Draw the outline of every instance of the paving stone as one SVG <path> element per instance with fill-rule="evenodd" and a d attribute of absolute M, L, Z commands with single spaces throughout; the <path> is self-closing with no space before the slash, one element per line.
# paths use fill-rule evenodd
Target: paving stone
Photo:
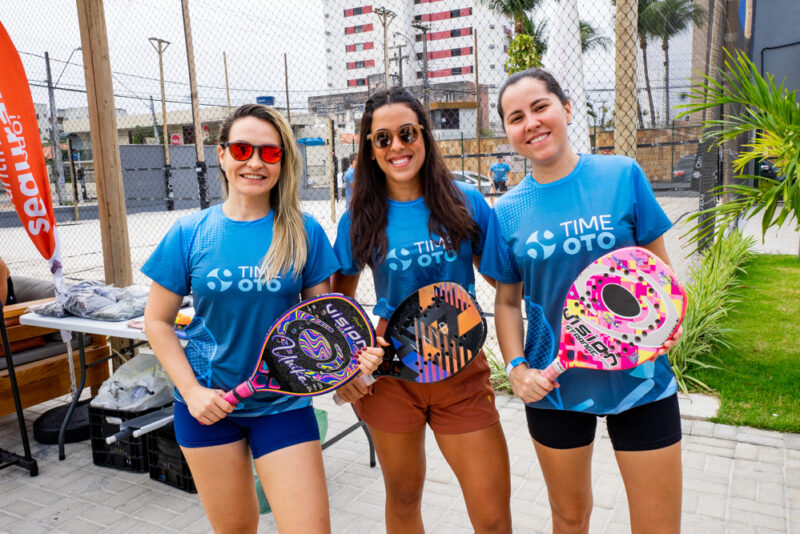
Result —
<path fill-rule="evenodd" d="M 738 431 L 738 427 L 732 426 L 730 425 L 716 424 L 714 430 L 713 436 L 716 438 L 735 441 L 737 437 Z"/>

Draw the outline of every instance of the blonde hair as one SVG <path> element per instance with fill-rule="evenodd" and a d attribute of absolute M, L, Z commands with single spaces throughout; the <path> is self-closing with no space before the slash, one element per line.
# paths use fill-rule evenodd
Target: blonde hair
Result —
<path fill-rule="evenodd" d="M 258 104 L 246 104 L 238 108 L 223 121 L 220 131 L 219 144 L 228 142 L 231 127 L 236 120 L 247 117 L 253 117 L 269 122 L 279 133 L 283 147 L 280 175 L 276 184 L 270 192 L 270 202 L 274 215 L 272 242 L 260 265 L 261 275 L 266 282 L 281 274 L 286 274 L 293 270 L 293 276 L 297 277 L 302 271 L 307 261 L 308 237 L 305 229 L 304 218 L 300 204 L 300 177 L 302 173 L 302 163 L 291 128 L 282 115 L 272 108 Z M 221 167 L 220 176 L 225 196 L 228 194 L 228 181 L 224 171 Z"/>

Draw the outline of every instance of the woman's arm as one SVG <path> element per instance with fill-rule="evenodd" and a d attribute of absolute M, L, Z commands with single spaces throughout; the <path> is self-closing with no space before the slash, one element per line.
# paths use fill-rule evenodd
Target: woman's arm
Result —
<path fill-rule="evenodd" d="M 662 235 L 650 243 L 641 246 L 651 252 L 663 261 L 669 268 L 674 270 L 671 264 L 666 250 L 664 237 Z M 666 353 L 678 343 L 683 333 L 683 329 L 681 325 L 672 336 L 665 343 L 663 348 L 662 348 L 656 353 L 656 357 Z"/>
<path fill-rule="evenodd" d="M 370 347 L 361 351 L 358 355 L 360 368 L 363 375 L 370 375 L 375 371 L 382 361 L 384 353 L 383 349 L 378 347 Z M 360 274 L 352 275 L 346 275 L 339 273 L 335 273 L 332 278 L 332 291 L 339 293 L 355 298 L 355 296 Z M 371 387 L 364 384 L 361 379 L 354 379 L 343 386 L 337 389 L 338 395 L 344 400 L 351 403 L 371 392 Z M 381 337 L 377 337 L 378 346 L 388 346 L 388 343 Z"/>
<path fill-rule="evenodd" d="M 507 284 L 498 282 L 496 287 L 495 308 L 495 326 L 500 347 L 506 365 L 519 356 L 524 356 L 524 349 L 522 341 L 524 336 L 524 330 L 521 307 L 523 283 Z M 512 369 L 509 378 L 514 393 L 526 403 L 535 402 L 542 398 L 557 385 L 552 383 L 541 375 L 539 370 L 529 368 L 528 364 L 521 364 Z"/>
<path fill-rule="evenodd" d="M 674 270 L 669 259 L 667 252 L 663 235 L 646 245 L 640 245 L 655 255 L 663 261 L 669 268 Z"/>
<path fill-rule="evenodd" d="M 8 268 L 4 261 L 0 257 L 0 303 L 5 305 L 6 301 L 8 297 L 8 278 L 10 277 L 10 273 Z"/>
<path fill-rule="evenodd" d="M 357 286 L 360 278 L 360 273 L 355 275 L 345 275 L 338 272 L 332 276 L 331 288 L 333 292 L 344 294 L 352 298 L 355 298 Z"/>
<path fill-rule="evenodd" d="M 496 281 L 492 278 L 482 273 L 479 274 L 485 279 L 488 284 L 494 288 L 496 288 Z M 480 256 L 473 256 L 473 264 L 475 269 L 479 271 L 480 263 Z"/>
<path fill-rule="evenodd" d="M 186 402 L 191 415 L 203 424 L 209 425 L 223 418 L 233 410 L 233 406 L 222 398 L 223 391 L 209 389 L 200 385 L 174 331 L 174 321 L 183 298 L 157 283 L 153 282 L 149 294 L 144 314 L 145 330 L 149 343 L 158 359 Z"/>

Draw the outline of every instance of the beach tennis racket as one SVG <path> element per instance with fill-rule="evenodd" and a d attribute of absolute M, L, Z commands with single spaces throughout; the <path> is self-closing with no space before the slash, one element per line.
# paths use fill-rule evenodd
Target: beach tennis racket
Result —
<path fill-rule="evenodd" d="M 256 366 L 250 378 L 222 396 L 233 405 L 259 391 L 301 396 L 320 395 L 342 385 L 355 376 L 359 370 L 357 360 L 352 356 L 361 348 L 373 346 L 375 342 L 374 330 L 365 312 L 352 298 L 339 294 L 325 294 L 304 301 L 293 307 L 277 319 L 267 334 Z"/>
<path fill-rule="evenodd" d="M 373 383 L 379 378 L 388 377 L 419 383 L 431 383 L 447 379 L 464 369 L 478 354 L 485 340 L 487 329 L 483 313 L 472 295 L 461 285 L 450 282 L 440 282 L 423 287 L 406 297 L 390 316 L 384 337 L 390 346 L 384 347 L 383 361 L 372 375 L 361 378 L 367 386 Z M 345 403 L 338 395 L 334 395 L 334 401 L 338 404 Z"/>
<path fill-rule="evenodd" d="M 638 247 L 628 247 L 616 250 L 599 258 L 583 270 L 569 289 L 563 308 L 559 351 L 556 359 L 540 373 L 552 382 L 565 370 L 574 367 L 613 371 L 629 369 L 652 359 L 679 327 L 686 312 L 687 296 L 674 274 L 660 259 L 645 249 Z"/>

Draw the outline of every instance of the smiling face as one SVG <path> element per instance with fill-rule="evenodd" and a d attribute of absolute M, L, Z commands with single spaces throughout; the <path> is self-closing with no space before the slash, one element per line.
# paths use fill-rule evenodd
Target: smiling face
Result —
<path fill-rule="evenodd" d="M 244 161 L 238 161 L 233 158 L 229 149 L 218 146 L 219 164 L 225 169 L 225 173 L 228 183 L 228 195 L 230 200 L 237 201 L 263 198 L 268 206 L 270 192 L 276 185 L 280 176 L 282 165 L 282 160 L 272 164 L 265 163 L 261 158 L 259 149 L 254 150 L 250 158 Z M 282 146 L 283 142 L 277 129 L 270 122 L 254 117 L 245 117 L 235 120 L 231 126 L 229 134 L 229 142 L 243 141 L 257 146 L 268 144 Z"/>
<path fill-rule="evenodd" d="M 386 148 L 380 149 L 371 144 L 372 156 L 386 176 L 387 186 L 390 197 L 395 197 L 398 191 L 411 192 L 418 195 L 422 193 L 420 170 L 425 162 L 426 152 L 423 135 L 419 135 L 413 143 L 406 145 L 402 143 L 398 137 L 397 132 L 403 125 L 416 125 L 420 123 L 415 112 L 407 105 L 400 103 L 394 103 L 377 108 L 373 113 L 370 134 L 380 130 L 387 130 L 393 133 L 391 144 Z M 401 195 L 408 201 L 407 195 Z"/>
<path fill-rule="evenodd" d="M 502 96 L 503 120 L 505 132 L 516 152 L 530 160 L 534 166 L 546 168 L 557 167 L 563 163 L 565 158 L 574 157 L 567 135 L 567 124 L 572 118 L 570 102 L 563 104 L 556 95 L 549 91 L 543 81 L 530 77 L 524 77 L 512 85 L 508 86 Z"/>

